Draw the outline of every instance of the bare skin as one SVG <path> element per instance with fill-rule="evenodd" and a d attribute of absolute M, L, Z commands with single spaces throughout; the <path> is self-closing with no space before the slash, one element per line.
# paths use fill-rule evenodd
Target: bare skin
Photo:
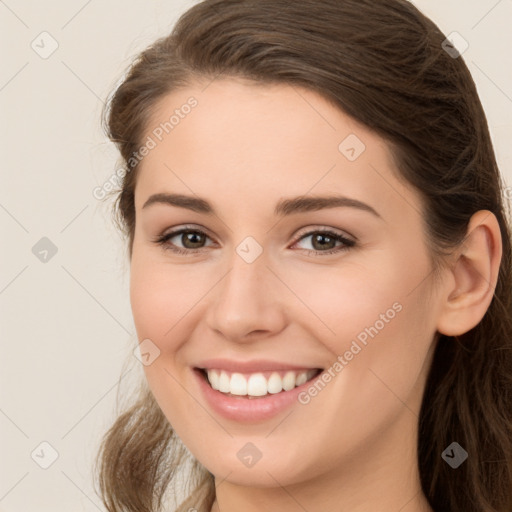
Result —
<path fill-rule="evenodd" d="M 172 92 L 159 103 L 147 128 L 147 135 L 193 95 L 199 104 L 143 158 L 135 192 L 136 224 L 131 269 L 131 303 L 139 341 L 149 338 L 161 350 L 158 358 L 144 369 L 150 387 L 164 414 L 189 450 L 215 477 L 216 499 L 211 512 L 268 511 L 433 512 L 421 490 L 416 454 L 418 417 L 437 332 L 463 334 L 481 320 L 491 300 L 501 255 L 499 229 L 493 214 L 479 211 L 472 219 L 465 244 L 453 256 L 436 282 L 424 232 L 420 195 L 398 178 L 386 142 L 313 92 L 283 85 L 269 87 L 225 79 Z M 266 421 L 243 424 L 218 416 L 205 402 L 192 369 L 202 359 L 217 357 L 239 360 L 266 359 L 327 369 L 353 346 L 352 342 L 371 325 L 378 330 L 317 395 Z M 339 195 L 364 203 L 369 209 L 352 204 L 281 216 L 274 215 L 274 206 L 283 198 Z M 214 216 L 159 202 L 143 207 L 152 194 L 182 194 L 206 199 L 216 209 Z M 203 247 L 195 255 L 182 234 L 170 238 L 165 248 L 154 239 L 184 226 L 205 232 Z M 264 251 L 249 264 L 235 250 L 250 235 Z M 251 468 L 243 464 L 236 453 L 249 442 L 258 448 L 262 458 Z M 344 236 L 347 242 L 319 238 L 313 234 L 324 228 Z M 352 134 L 358 137 L 340 149 L 340 143 Z M 169 247 L 173 245 L 187 254 L 174 253 Z"/>

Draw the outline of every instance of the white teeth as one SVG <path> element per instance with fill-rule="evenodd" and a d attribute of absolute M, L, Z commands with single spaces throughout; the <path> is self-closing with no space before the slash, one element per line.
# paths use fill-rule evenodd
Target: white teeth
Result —
<path fill-rule="evenodd" d="M 219 374 L 214 370 L 210 372 L 208 372 L 208 377 L 211 387 L 215 390 L 219 390 L 220 380 Z"/>
<path fill-rule="evenodd" d="M 247 395 L 247 382 L 243 375 L 239 373 L 233 373 L 231 377 L 230 384 L 230 390 L 231 394 L 233 394 L 242 396 Z"/>
<path fill-rule="evenodd" d="M 218 390 L 225 393 L 229 393 L 230 391 L 230 378 L 225 372 L 221 372 L 219 378 L 219 385 Z M 213 373 L 218 374 L 217 370 L 213 370 Z"/>
<path fill-rule="evenodd" d="M 298 386 L 304 384 L 307 380 L 307 374 L 303 372 L 297 376 L 295 384 Z"/>
<path fill-rule="evenodd" d="M 253 396 L 262 396 L 267 394 L 267 381 L 261 372 L 250 376 L 247 385 L 247 394 Z"/>
<path fill-rule="evenodd" d="M 267 382 L 267 388 L 269 393 L 274 394 L 278 393 L 282 391 L 282 380 L 278 373 L 273 372 Z"/>
<path fill-rule="evenodd" d="M 273 372 L 268 379 L 261 373 L 255 373 L 250 375 L 248 379 L 242 373 L 233 373 L 230 375 L 222 370 L 207 370 L 208 380 L 214 390 L 218 390 L 224 393 L 230 393 L 234 395 L 245 396 L 264 396 L 268 394 L 275 394 L 281 392 L 282 390 L 287 391 L 305 383 L 317 373 L 317 370 L 299 371 L 288 371 L 282 378 L 278 372 Z"/>

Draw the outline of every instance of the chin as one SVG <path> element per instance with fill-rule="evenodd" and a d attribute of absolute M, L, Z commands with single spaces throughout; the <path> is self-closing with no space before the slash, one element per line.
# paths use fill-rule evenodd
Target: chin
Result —
<path fill-rule="evenodd" d="M 200 461 L 216 478 L 222 481 L 227 481 L 232 484 L 251 487 L 268 488 L 298 484 L 307 479 L 305 468 L 298 468 L 297 461 L 291 462 L 287 459 L 279 461 L 275 456 L 270 460 L 265 461 L 264 456 L 250 467 L 246 467 L 235 454 L 234 458 L 219 460 L 218 456 L 214 458 L 211 465 Z M 296 468 L 292 473 L 289 468 Z"/>

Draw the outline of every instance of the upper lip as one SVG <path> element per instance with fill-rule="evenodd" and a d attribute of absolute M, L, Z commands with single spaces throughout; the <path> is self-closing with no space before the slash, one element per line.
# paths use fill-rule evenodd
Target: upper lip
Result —
<path fill-rule="evenodd" d="M 287 363 L 262 359 L 247 361 L 240 361 L 225 359 L 220 359 L 209 359 L 198 363 L 196 367 L 200 369 L 218 369 L 232 372 L 249 373 L 277 370 L 289 370 L 293 371 L 315 369 L 322 369 L 318 366 L 302 365 L 295 365 Z"/>

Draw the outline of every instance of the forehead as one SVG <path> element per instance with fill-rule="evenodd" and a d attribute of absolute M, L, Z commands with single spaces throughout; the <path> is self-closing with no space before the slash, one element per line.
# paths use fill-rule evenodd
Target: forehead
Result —
<path fill-rule="evenodd" d="M 400 215 L 420 200 L 417 194 L 398 178 L 389 147 L 382 138 L 343 112 L 322 96 L 310 90 L 284 84 L 259 84 L 233 79 L 223 79 L 178 90 L 166 96 L 156 104 L 143 141 L 151 141 L 152 148 L 140 162 L 136 191 L 136 207 L 140 208 L 150 194 L 175 191 L 206 197 L 220 210 L 227 200 L 238 208 L 272 208 L 278 197 L 322 194 L 334 192 L 371 202 L 374 207 L 392 211 Z"/>

